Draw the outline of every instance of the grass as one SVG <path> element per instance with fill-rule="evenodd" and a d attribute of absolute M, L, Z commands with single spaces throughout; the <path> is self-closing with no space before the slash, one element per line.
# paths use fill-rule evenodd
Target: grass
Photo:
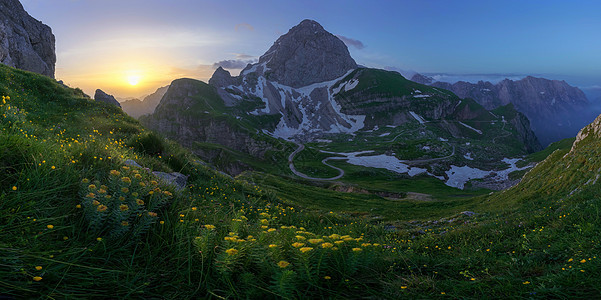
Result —
<path fill-rule="evenodd" d="M 340 298 L 595 298 L 600 294 L 601 202 L 598 196 L 599 182 L 593 182 L 600 166 L 598 140 L 590 137 L 564 159 L 564 153 L 556 152 L 525 176 L 521 184 L 505 192 L 453 200 L 453 192 L 428 181 L 405 181 L 380 173 L 349 173 L 350 180 L 356 182 L 356 191 L 388 190 L 390 185 L 406 186 L 408 190 L 432 189 L 446 200 L 428 202 L 406 201 L 384 203 L 374 194 L 344 193 L 321 186 L 255 173 L 232 179 L 196 162 L 198 158 L 179 145 L 154 135 L 114 107 L 87 99 L 80 92 L 60 86 L 52 79 L 0 65 L 0 94 L 6 97 L 0 107 L 0 297 L 21 298 Z M 178 171 L 190 176 L 184 190 L 154 180 L 149 172 L 134 167 L 122 168 L 129 158 L 154 171 Z M 120 215 L 134 209 L 133 198 L 145 201 L 138 208 L 151 218 L 148 226 L 140 214 Z M 93 208 L 105 204 L 111 216 L 98 223 Z M 387 223 L 362 212 L 370 207 L 379 209 L 378 215 L 389 216 Z M 128 225 L 122 225 L 120 217 L 127 217 Z M 460 212 L 470 208 L 476 215 Z M 114 198 L 96 198 L 107 193 Z M 350 201 L 356 208 L 343 206 Z"/>

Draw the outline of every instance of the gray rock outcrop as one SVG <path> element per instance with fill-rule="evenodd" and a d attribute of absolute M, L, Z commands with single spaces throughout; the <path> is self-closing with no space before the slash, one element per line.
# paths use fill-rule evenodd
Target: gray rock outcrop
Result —
<path fill-rule="evenodd" d="M 55 49 L 55 39 L 50 27 L 35 19 L 28 14 L 18 0 L 2 0 L 0 3 L 0 63 L 13 67 L 34 72 L 54 78 L 56 58 Z"/>
<path fill-rule="evenodd" d="M 258 65 L 265 65 L 268 69 L 266 78 L 271 81 L 275 81 L 281 84 L 297 88 L 320 82 L 324 82 L 338 78 L 350 70 L 357 68 L 357 64 L 351 56 L 346 46 L 339 38 L 328 32 L 318 23 L 312 20 L 305 20 L 296 26 L 290 29 L 288 33 L 280 37 L 273 45 L 259 60 Z M 250 70 L 251 66 L 244 70 Z"/>
<path fill-rule="evenodd" d="M 110 95 L 99 89 L 98 88 L 95 92 L 94 100 L 97 101 L 103 102 L 105 103 L 114 105 L 121 108 L 121 107 L 120 103 L 116 100 L 114 96 Z"/>

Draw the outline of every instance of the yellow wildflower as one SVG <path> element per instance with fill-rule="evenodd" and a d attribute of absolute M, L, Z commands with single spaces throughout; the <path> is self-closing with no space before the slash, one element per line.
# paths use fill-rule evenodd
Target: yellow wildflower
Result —
<path fill-rule="evenodd" d="M 523 284 L 526 285 L 530 284 L 530 282 L 528 281 L 524 281 Z"/>
<path fill-rule="evenodd" d="M 148 212 L 148 215 L 151 217 L 156 217 L 159 215 L 155 212 Z"/>
<path fill-rule="evenodd" d="M 332 248 L 333 246 L 333 244 L 328 242 L 321 244 L 321 247 L 324 248 Z"/>
<path fill-rule="evenodd" d="M 119 209 L 122 211 L 127 211 L 129 208 L 127 205 L 123 204 L 119 206 Z"/>
<path fill-rule="evenodd" d="M 83 180 L 82 178 L 82 183 L 85 183 L 83 184 L 88 183 L 89 183 L 89 179 L 85 178 Z"/>
<path fill-rule="evenodd" d="M 144 201 L 141 199 L 136 199 L 136 203 L 139 205 L 144 205 Z"/>
<path fill-rule="evenodd" d="M 43 269 L 43 267 L 41 266 L 36 266 L 35 269 L 38 270 L 38 271 Z"/>
<path fill-rule="evenodd" d="M 98 242 L 102 241 L 102 238 L 101 237 L 97 237 L 96 239 Z"/>
<path fill-rule="evenodd" d="M 324 276 L 324 279 L 329 280 L 332 278 L 329 276 Z"/>
<path fill-rule="evenodd" d="M 296 242 L 291 245 L 296 248 L 300 248 L 300 247 L 304 246 L 304 243 Z"/>
<path fill-rule="evenodd" d="M 314 249 L 311 247 L 303 247 L 299 249 L 302 253 L 305 253 Z"/>
<path fill-rule="evenodd" d="M 283 261 L 278 262 L 278 266 L 281 268 L 285 268 L 290 265 L 290 263 L 286 261 L 281 260 Z"/>
<path fill-rule="evenodd" d="M 238 254 L 239 251 L 233 248 L 229 248 L 231 249 L 227 249 L 225 252 L 229 255 L 232 256 Z"/>
<path fill-rule="evenodd" d="M 309 239 L 308 241 L 312 244 L 318 244 L 323 242 L 325 240 L 321 239 Z"/>
<path fill-rule="evenodd" d="M 583 259 L 579 262 L 581 263 L 585 263 L 586 261 L 586 259 Z"/>
<path fill-rule="evenodd" d="M 77 203 L 76 208 L 80 209 L 82 207 L 80 206 L 82 205 L 78 204 Z"/>
<path fill-rule="evenodd" d="M 54 227 L 54 225 L 47 225 L 46 227 L 49 229 L 53 229 Z"/>
<path fill-rule="evenodd" d="M 100 204 L 100 202 L 96 200 L 95 200 L 91 203 L 95 206 L 96 206 Z"/>
<path fill-rule="evenodd" d="M 123 226 L 127 226 L 130 224 L 126 221 L 122 221 L 121 224 Z"/>
<path fill-rule="evenodd" d="M 128 193 L 129 191 L 130 190 L 126 187 L 122 187 L 124 188 L 121 188 L 121 191 L 124 193 Z"/>
<path fill-rule="evenodd" d="M 277 248 L 277 245 L 275 244 L 271 244 L 267 247 L 274 249 L 272 248 Z"/>
<path fill-rule="evenodd" d="M 211 230 L 215 229 L 216 227 L 213 225 L 207 224 L 203 226 L 206 227 L 204 228 Z"/>
<path fill-rule="evenodd" d="M 266 225 L 270 224 L 268 223 L 270 222 L 266 219 L 262 219 L 260 220 L 261 224 Z"/>
<path fill-rule="evenodd" d="M 110 175 L 117 176 L 121 175 L 120 174 L 120 172 L 116 170 L 111 170 L 110 173 Z"/>
<path fill-rule="evenodd" d="M 36 276 L 32 278 L 34 281 L 41 281 L 42 279 L 42 277 L 40 276 Z"/>
<path fill-rule="evenodd" d="M 128 177 L 122 177 L 121 180 L 122 182 L 127 183 L 131 183 L 131 179 Z"/>
<path fill-rule="evenodd" d="M 143 177 L 139 174 L 135 174 L 134 177 L 134 178 L 138 179 L 138 180 L 142 178 Z"/>
<path fill-rule="evenodd" d="M 96 186 L 93 184 L 91 184 L 87 187 L 92 190 L 96 189 Z"/>
<path fill-rule="evenodd" d="M 307 239 L 303 236 L 299 235 L 296 236 L 297 239 L 303 241 Z"/>
<path fill-rule="evenodd" d="M 276 231 L 276 229 L 272 228 L 271 228 L 266 231 L 271 232 Z"/>
<path fill-rule="evenodd" d="M 108 207 L 105 205 L 100 205 L 97 207 L 97 211 L 102 212 L 106 211 Z"/>
<path fill-rule="evenodd" d="M 352 248 L 353 253 L 354 252 L 359 252 L 364 250 L 361 248 Z"/>

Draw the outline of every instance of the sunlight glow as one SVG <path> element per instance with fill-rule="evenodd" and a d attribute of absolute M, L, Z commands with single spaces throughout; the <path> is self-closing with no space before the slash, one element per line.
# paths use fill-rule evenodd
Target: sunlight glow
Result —
<path fill-rule="evenodd" d="M 133 86 L 137 85 L 140 82 L 141 76 L 137 75 L 129 75 L 127 79 L 129 84 Z"/>

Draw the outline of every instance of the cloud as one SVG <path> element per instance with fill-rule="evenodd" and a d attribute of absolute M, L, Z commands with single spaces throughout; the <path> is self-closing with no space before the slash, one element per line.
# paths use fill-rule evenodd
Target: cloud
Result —
<path fill-rule="evenodd" d="M 336 37 L 337 37 L 344 42 L 347 46 L 351 46 L 355 48 L 360 50 L 366 47 L 365 46 L 361 41 L 343 36 L 341 35 L 336 35 Z"/>
<path fill-rule="evenodd" d="M 253 59 L 253 60 L 257 58 L 258 57 L 242 53 L 234 53 L 236 57 L 236 59 L 241 60 L 249 60 Z"/>
<path fill-rule="evenodd" d="M 250 31 L 254 31 L 254 27 L 251 25 L 247 23 L 242 23 L 235 25 L 235 30 L 238 31 L 245 29 Z"/>
<path fill-rule="evenodd" d="M 247 64 L 255 62 L 257 60 L 242 60 L 237 59 L 233 60 L 224 60 L 214 63 L 213 66 L 215 68 L 221 67 L 225 69 L 243 69 Z"/>

